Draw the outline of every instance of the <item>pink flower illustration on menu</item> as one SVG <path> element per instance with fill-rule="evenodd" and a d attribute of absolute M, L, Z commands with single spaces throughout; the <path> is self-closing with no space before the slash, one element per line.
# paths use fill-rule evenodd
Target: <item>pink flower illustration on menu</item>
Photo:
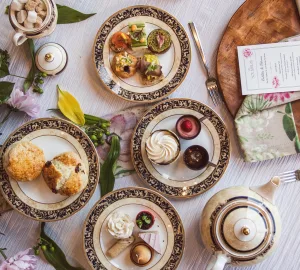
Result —
<path fill-rule="evenodd" d="M 251 50 L 252 49 L 247 48 L 245 50 L 244 48 L 243 54 L 245 58 L 251 57 L 253 53 Z"/>
<path fill-rule="evenodd" d="M 276 76 L 275 75 L 272 81 L 272 84 L 274 88 L 278 88 L 280 86 L 280 82 L 278 77 Z"/>

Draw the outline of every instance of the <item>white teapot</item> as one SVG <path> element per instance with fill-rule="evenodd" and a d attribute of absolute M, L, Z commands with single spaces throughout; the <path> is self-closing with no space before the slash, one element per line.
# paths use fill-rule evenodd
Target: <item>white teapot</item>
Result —
<path fill-rule="evenodd" d="M 274 204 L 274 195 L 281 182 L 279 177 L 274 177 L 271 181 L 262 186 L 249 188 L 241 186 L 225 189 L 220 191 L 211 198 L 206 205 L 203 211 L 200 223 L 200 228 L 202 239 L 207 249 L 212 250 L 214 254 L 211 261 L 206 270 L 222 270 L 226 264 L 231 264 L 237 266 L 249 266 L 260 262 L 272 254 L 277 245 L 281 232 L 281 221 L 277 207 Z"/>
<path fill-rule="evenodd" d="M 30 13 L 24 10 L 24 6 L 27 1 L 21 0 L 12 0 L 9 10 L 9 19 L 12 26 L 16 32 L 13 38 L 13 41 L 16 46 L 23 44 L 27 39 L 35 39 L 44 37 L 50 35 L 54 30 L 57 24 L 58 14 L 57 7 L 54 0 L 41 0 L 45 8 L 44 14 L 45 18 L 44 18 L 42 23 L 38 26 L 33 28 L 25 27 L 24 22 L 23 24 L 19 23 L 17 18 L 18 14 L 21 10 L 25 12 L 26 15 Z M 17 5 L 16 9 L 14 7 Z M 33 25 L 36 26 L 36 24 Z"/>

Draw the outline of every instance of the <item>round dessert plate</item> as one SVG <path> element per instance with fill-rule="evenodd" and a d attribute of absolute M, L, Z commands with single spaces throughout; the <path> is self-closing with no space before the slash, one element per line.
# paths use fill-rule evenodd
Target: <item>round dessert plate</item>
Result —
<path fill-rule="evenodd" d="M 97 34 L 94 45 L 94 54 L 93 56 L 98 75 L 108 90 L 126 100 L 136 102 L 155 102 L 171 94 L 181 84 L 188 72 L 190 64 L 191 52 L 189 39 L 182 25 L 170 14 L 158 8 L 150 6 L 144 6 L 134 6 L 123 9 L 114 14 L 104 22 Z M 125 79 L 118 77 L 112 69 L 111 65 L 113 57 L 116 54 L 110 49 L 109 42 L 113 34 L 119 31 L 126 33 L 128 32 L 128 23 L 144 22 L 147 36 L 152 30 L 160 28 L 169 32 L 172 39 L 172 43 L 171 47 L 167 52 L 157 55 L 164 75 L 164 79 L 156 84 L 149 86 L 142 83 L 139 72 L 132 77 Z M 135 56 L 140 57 L 145 53 L 151 51 L 145 50 L 132 52 Z"/>
<path fill-rule="evenodd" d="M 65 120 L 53 118 L 43 118 L 28 122 L 13 132 L 3 145 L 0 155 L 0 188 L 4 197 L 14 209 L 28 217 L 34 219 L 47 222 L 60 220 L 71 216 L 84 207 L 92 196 L 97 185 L 100 171 L 99 166 L 98 156 L 93 144 L 85 133 L 77 126 Z M 61 153 L 71 151 L 77 153 L 82 160 L 88 172 L 89 180 L 88 184 L 82 192 L 73 196 L 68 197 L 53 193 L 46 184 L 41 174 L 37 179 L 30 182 L 18 182 L 9 178 L 4 169 L 3 158 L 5 152 L 9 146 L 18 141 L 30 141 L 42 149 L 44 152 L 46 160 L 50 160 Z"/>
<path fill-rule="evenodd" d="M 168 99 L 159 103 L 146 112 L 137 125 L 133 134 L 131 147 L 132 159 L 135 169 L 141 178 L 153 189 L 165 195 L 173 197 L 187 198 L 201 194 L 207 191 L 219 181 L 226 170 L 230 156 L 230 146 L 229 135 L 225 125 L 221 118 L 209 107 L 197 101 L 186 99 Z M 148 159 L 146 151 L 146 141 L 154 130 L 167 129 L 176 133 L 176 122 L 182 115 L 193 115 L 199 119 L 202 118 L 201 125 L 201 132 L 196 138 L 189 140 L 180 139 L 181 152 L 179 158 L 174 162 L 168 165 L 155 165 Z M 205 148 L 209 155 L 209 163 L 203 170 L 192 170 L 188 168 L 184 162 L 183 158 L 184 150 L 193 145 L 199 145 Z"/>
<path fill-rule="evenodd" d="M 85 222 L 83 231 L 84 239 L 84 251 L 90 265 L 93 269 L 120 269 L 124 270 L 147 269 L 176 269 L 180 261 L 183 254 L 185 242 L 184 230 L 182 222 L 176 210 L 169 201 L 158 193 L 148 189 L 136 187 L 128 187 L 111 192 L 98 201 L 91 210 Z M 155 221 L 152 227 L 148 230 L 141 230 L 136 224 L 133 231 L 133 235 L 135 238 L 135 242 L 129 246 L 120 254 L 116 258 L 111 259 L 106 255 L 108 250 L 118 241 L 108 232 L 107 227 L 108 220 L 114 212 L 122 212 L 128 214 L 135 224 L 137 214 L 142 211 L 148 211 L 154 216 Z M 138 237 L 139 233 L 146 233 L 149 232 L 159 234 L 159 243 L 162 254 L 158 254 L 155 250 L 153 258 L 147 266 L 141 267 L 136 265 L 131 261 L 130 254 L 130 250 L 135 243 L 145 243 Z"/>

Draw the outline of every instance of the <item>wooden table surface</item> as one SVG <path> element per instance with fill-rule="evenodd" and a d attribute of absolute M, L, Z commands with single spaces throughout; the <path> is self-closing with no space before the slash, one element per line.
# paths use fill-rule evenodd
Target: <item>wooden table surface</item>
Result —
<path fill-rule="evenodd" d="M 80 102 L 85 112 L 90 114 L 101 115 L 119 110 L 134 105 L 122 100 L 103 89 L 95 72 L 92 61 L 92 47 L 97 30 L 108 16 L 124 7 L 139 4 L 147 4 L 159 7 L 176 16 L 186 29 L 189 21 L 194 21 L 198 27 L 199 31 L 209 64 L 215 70 L 216 53 L 223 32 L 232 15 L 244 1 L 240 0 L 109 0 L 64 0 L 59 0 L 58 4 L 65 4 L 87 13 L 97 12 L 96 16 L 78 24 L 68 25 L 58 25 L 54 33 L 50 36 L 37 41 L 36 47 L 51 41 L 62 44 L 68 52 L 70 58 L 67 69 L 60 75 L 46 80 L 44 87 L 46 93 L 37 97 L 42 108 L 40 116 L 50 116 L 46 109 L 56 107 L 57 97 L 56 88 L 57 84 L 74 94 Z M 205 268 L 211 256 L 210 252 L 204 249 L 199 233 L 199 220 L 203 207 L 210 197 L 221 189 L 236 185 L 258 185 L 264 183 L 279 172 L 299 168 L 300 156 L 292 156 L 253 164 L 244 162 L 241 157 L 231 116 L 225 109 L 217 108 L 218 113 L 224 118 L 230 133 L 232 144 L 232 152 L 231 161 L 227 171 L 221 181 L 208 192 L 198 197 L 187 200 L 171 200 L 181 216 L 184 224 L 186 235 L 186 246 L 184 255 L 178 270 L 201 270 Z M 298 234 L 300 227 L 300 216 L 299 198 L 300 184 L 295 183 L 280 187 L 277 196 L 277 203 L 282 217 L 283 227 L 282 236 L 278 248 L 274 254 L 260 265 L 243 269 L 277 270 L 282 269 L 300 269 L 300 238 Z M 71 262 L 81 264 L 84 268 L 88 269 L 82 246 L 82 231 L 83 223 L 89 210 L 99 198 L 99 188 L 85 208 L 69 219 L 49 224 L 48 231 L 50 235 L 63 249 Z M 6 235 L 0 237 L 0 247 L 7 247 L 6 255 L 11 256 L 18 252 L 34 245 L 39 233 L 39 223 L 24 217 L 13 210 L 0 216 L 0 231 Z M 1 0 L 0 5 L 0 48 L 8 50 L 11 56 L 11 72 L 15 74 L 26 75 L 28 71 L 30 58 L 24 46 L 16 47 L 11 43 L 14 32 L 4 12 L 5 6 L 9 4 L 10 0 Z M 197 56 L 194 44 L 192 43 L 192 61 L 189 73 L 181 86 L 171 97 L 179 97 L 192 98 L 212 106 L 205 88 L 205 76 Z M 1 129 L 0 145 L 14 129 L 30 118 L 21 113 L 15 113 Z M 143 182 L 135 175 L 116 180 L 116 188 L 131 186 L 144 186 Z M 38 263 L 38 270 L 54 269 L 41 258 Z M 1 107 L 0 116 L 6 111 Z M 22 80 L 15 80 L 17 84 L 22 84 Z M 229 266 L 225 269 L 235 269 Z"/>

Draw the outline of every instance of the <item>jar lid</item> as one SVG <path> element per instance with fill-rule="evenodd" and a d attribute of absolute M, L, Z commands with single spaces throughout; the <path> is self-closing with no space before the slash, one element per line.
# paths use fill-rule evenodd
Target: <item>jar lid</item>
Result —
<path fill-rule="evenodd" d="M 63 71 L 67 64 L 68 60 L 68 56 L 66 50 L 60 45 L 56 43 L 46 43 L 38 49 L 37 54 L 36 52 L 35 60 L 37 68 L 42 72 L 44 72 L 48 75 L 55 75 Z"/>
<path fill-rule="evenodd" d="M 276 228 L 274 218 L 269 208 L 261 202 L 253 198 L 248 197 L 234 197 L 216 211 L 211 217 L 212 223 L 212 236 L 216 246 L 223 250 L 235 259 L 242 260 L 249 260 L 254 259 L 268 250 L 273 244 L 274 236 L 276 232 Z"/>

